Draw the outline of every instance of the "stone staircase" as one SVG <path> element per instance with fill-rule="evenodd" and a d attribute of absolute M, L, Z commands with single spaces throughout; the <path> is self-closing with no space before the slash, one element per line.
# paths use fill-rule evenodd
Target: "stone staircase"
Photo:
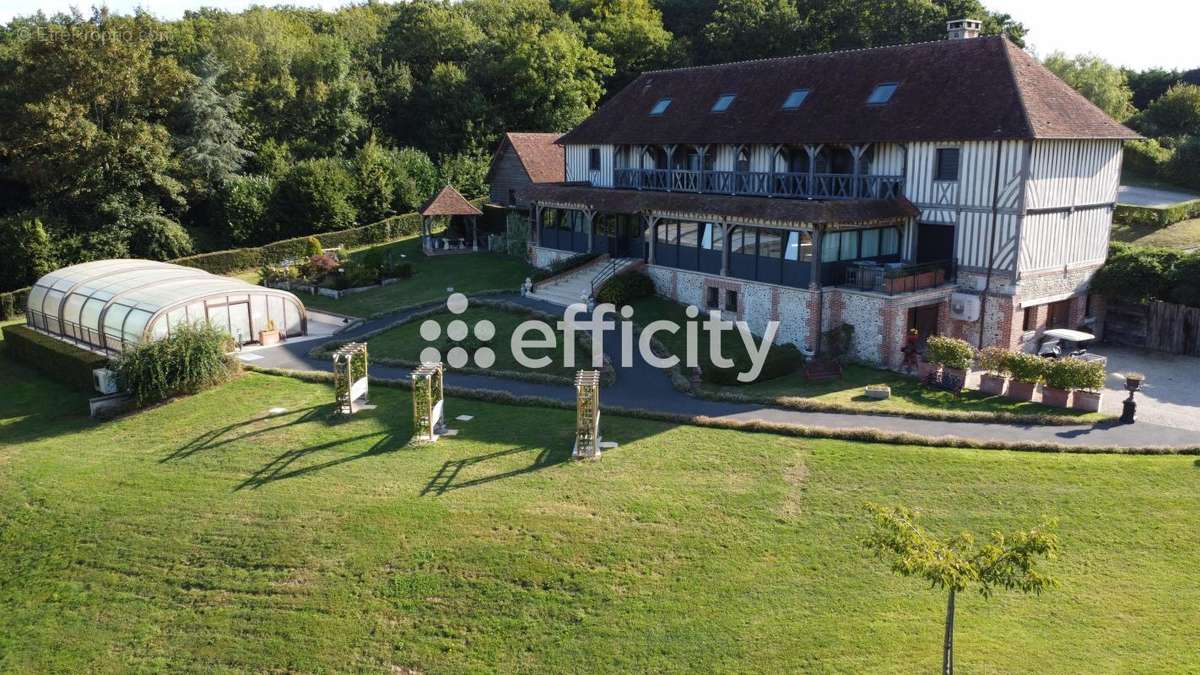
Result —
<path fill-rule="evenodd" d="M 585 265 L 542 282 L 535 285 L 528 297 L 564 307 L 577 303 L 586 303 L 591 291 L 591 281 L 612 262 L 608 256 L 603 256 Z M 639 258 L 618 258 L 616 262 L 614 274 L 619 274 L 642 262 Z"/>

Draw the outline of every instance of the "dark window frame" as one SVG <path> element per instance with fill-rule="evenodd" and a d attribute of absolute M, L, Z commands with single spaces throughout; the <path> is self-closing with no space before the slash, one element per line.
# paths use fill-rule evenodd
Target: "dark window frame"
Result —
<path fill-rule="evenodd" d="M 738 291 L 734 289 L 725 289 L 724 299 L 725 303 L 724 311 L 735 313 L 738 311 Z"/>
<path fill-rule="evenodd" d="M 943 147 L 936 149 L 935 153 L 934 172 L 933 180 L 936 182 L 959 182 L 961 171 L 961 148 L 955 147 Z M 948 169 L 951 165 L 953 169 L 953 174 L 950 178 L 950 172 Z M 946 161 L 948 157 L 953 157 L 953 162 Z"/>
<path fill-rule="evenodd" d="M 602 162 L 601 149 L 598 147 L 590 147 L 588 150 L 588 165 L 589 171 L 601 171 Z"/>
<path fill-rule="evenodd" d="M 706 289 L 706 309 L 720 309 L 720 288 L 716 286 L 708 286 Z"/>

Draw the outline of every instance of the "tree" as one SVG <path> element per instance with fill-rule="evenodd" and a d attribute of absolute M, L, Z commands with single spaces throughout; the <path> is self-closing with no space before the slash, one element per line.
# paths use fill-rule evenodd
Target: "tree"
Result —
<path fill-rule="evenodd" d="M 1178 71 L 1159 68 L 1153 68 L 1142 71 L 1136 71 L 1129 69 L 1122 69 L 1133 94 L 1132 104 L 1139 110 L 1145 110 L 1151 102 L 1163 95 L 1171 86 L 1182 81 L 1182 74 Z"/>
<path fill-rule="evenodd" d="M 398 212 L 401 205 L 401 184 L 405 178 L 398 154 L 394 149 L 383 147 L 372 135 L 364 146 L 358 150 L 352 163 L 352 168 L 356 182 L 355 201 L 359 217 L 364 222 L 375 222 Z"/>
<path fill-rule="evenodd" d="M 605 83 L 609 92 L 619 90 L 642 72 L 666 66 L 672 54 L 673 36 L 663 26 L 662 14 L 647 0 L 575 0 L 572 11 L 589 37 L 589 42 L 596 50 L 612 59 L 615 73 Z"/>
<path fill-rule="evenodd" d="M 435 193 L 438 187 L 438 170 L 428 155 L 417 148 L 402 148 L 396 156 L 403 175 L 399 188 L 398 212 L 414 211 Z"/>
<path fill-rule="evenodd" d="M 355 225 L 356 212 L 351 200 L 354 189 L 354 180 L 342 161 L 334 158 L 323 158 L 299 161 L 279 183 L 272 197 L 270 211 L 275 223 L 276 236 L 286 237 L 310 233 L 344 229 Z"/>
<path fill-rule="evenodd" d="M 1054 52 L 1044 60 L 1044 65 L 1098 107 L 1116 120 L 1122 121 L 1130 117 L 1135 111 L 1132 104 L 1132 93 L 1122 70 L 1095 55 L 1079 55 L 1071 59 L 1061 52 Z"/>
<path fill-rule="evenodd" d="M 459 153 L 454 155 L 443 157 L 441 161 L 440 176 L 442 184 L 454 186 L 466 199 L 474 199 L 486 196 L 489 190 L 486 178 L 490 162 L 488 156 L 482 153 Z"/>
<path fill-rule="evenodd" d="M 1164 168 L 1165 176 L 1180 185 L 1200 190 L 1200 135 L 1188 137 L 1174 152 Z"/>
<path fill-rule="evenodd" d="M 40 219 L 23 213 L 0 218 L 0 242 L 4 242 L 0 249 L 0 292 L 25 287 L 54 268 L 54 261 L 50 239 Z"/>
<path fill-rule="evenodd" d="M 239 173 L 250 152 L 239 146 L 245 130 L 233 117 L 239 106 L 240 97 L 236 92 L 223 96 L 217 89 L 217 80 L 225 71 L 225 67 L 211 54 L 204 57 L 198 70 L 198 81 L 188 94 L 182 106 L 182 132 L 178 141 L 180 148 L 179 156 L 184 168 L 200 180 L 199 192 L 209 194 L 223 181 L 232 175 Z"/>
<path fill-rule="evenodd" d="M 943 539 L 934 536 L 917 523 L 918 514 L 903 507 L 888 508 L 868 503 L 867 508 L 873 519 L 873 529 L 864 543 L 881 558 L 889 559 L 892 570 L 898 575 L 923 579 L 934 588 L 948 590 L 948 596 L 943 652 L 943 674 L 948 675 L 953 672 L 953 637 L 956 594 L 974 586 L 985 599 L 999 589 L 1015 590 L 1037 594 L 1055 585 L 1057 581 L 1038 570 L 1038 558 L 1054 559 L 1059 548 L 1052 522 L 1027 531 L 1006 534 L 994 530 L 986 543 L 977 543 L 973 535 L 965 532 L 953 537 Z"/>
<path fill-rule="evenodd" d="M 169 260 L 189 255 L 193 252 L 193 244 L 186 230 L 178 223 L 159 215 L 146 215 L 138 217 L 131 225 L 130 249 L 133 254 L 153 260 Z"/>
<path fill-rule="evenodd" d="M 1200 135 L 1200 86 L 1184 83 L 1171 86 L 1163 95 L 1152 102 L 1142 115 L 1140 121 L 1147 132 L 1157 136 L 1174 137 L 1195 136 Z"/>
<path fill-rule="evenodd" d="M 698 60 L 703 63 L 711 63 L 791 55 L 802 52 L 802 42 L 800 38 L 802 22 L 795 4 L 786 0 L 720 0 L 709 23 L 703 29 L 703 48 Z"/>
<path fill-rule="evenodd" d="M 255 243 L 265 243 L 274 237 L 274 227 L 267 222 L 268 211 L 276 182 L 269 176 L 231 176 L 221 186 L 218 197 L 218 222 L 226 240 L 231 244 L 240 245 Z"/>

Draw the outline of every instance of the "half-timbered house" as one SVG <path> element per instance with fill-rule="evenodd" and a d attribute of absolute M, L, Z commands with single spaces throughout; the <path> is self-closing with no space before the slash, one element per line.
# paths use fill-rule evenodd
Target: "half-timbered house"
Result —
<path fill-rule="evenodd" d="M 855 327 L 853 356 L 895 367 L 908 329 L 961 336 L 975 344 L 1019 347 L 1043 328 L 1059 324 L 1074 327 L 1085 320 L 1088 280 L 1105 259 L 1124 141 L 1138 136 L 1113 120 L 1004 37 L 978 37 L 978 21 L 950 22 L 950 40 L 644 73 L 563 138 L 565 181 L 530 186 L 517 193 L 531 204 L 537 237 L 531 255 L 539 266 L 584 250 L 643 260 L 661 295 L 746 320 L 756 332 L 772 319 L 781 321 L 781 338 L 806 348 L 818 348 L 819 332 L 847 322 Z"/>

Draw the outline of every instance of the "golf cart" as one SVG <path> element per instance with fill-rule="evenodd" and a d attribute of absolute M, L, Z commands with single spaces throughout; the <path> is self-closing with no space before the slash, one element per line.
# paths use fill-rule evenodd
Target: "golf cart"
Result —
<path fill-rule="evenodd" d="M 1087 353 L 1087 344 L 1095 340 L 1095 335 L 1081 331 L 1066 329 L 1050 329 L 1043 333 L 1038 346 L 1037 352 L 1039 356 L 1052 359 L 1072 357 L 1090 361 L 1097 361 L 1106 362 L 1106 357 Z"/>

